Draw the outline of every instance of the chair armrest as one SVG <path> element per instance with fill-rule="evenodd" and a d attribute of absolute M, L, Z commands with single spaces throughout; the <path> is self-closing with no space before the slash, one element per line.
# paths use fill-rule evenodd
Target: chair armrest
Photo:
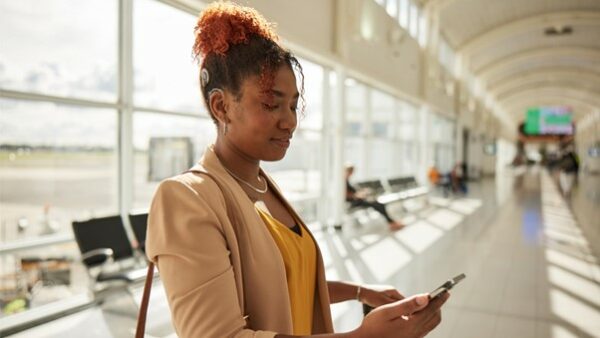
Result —
<path fill-rule="evenodd" d="M 112 249 L 108 248 L 99 248 L 86 252 L 81 255 L 81 260 L 86 266 L 99 265 L 113 260 L 114 253 Z"/>

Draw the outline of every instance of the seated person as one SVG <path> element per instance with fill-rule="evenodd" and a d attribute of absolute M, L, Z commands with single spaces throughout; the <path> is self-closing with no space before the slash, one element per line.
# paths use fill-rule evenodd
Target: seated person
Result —
<path fill-rule="evenodd" d="M 468 190 L 467 187 L 465 173 L 465 164 L 459 161 L 454 167 L 450 174 L 452 185 L 453 191 L 456 193 L 460 192 L 461 193 L 466 194 Z"/>
<path fill-rule="evenodd" d="M 435 166 L 431 166 L 429 169 L 428 173 L 428 177 L 431 184 L 435 186 L 436 185 L 439 183 L 440 183 L 440 173 Z"/>
<path fill-rule="evenodd" d="M 428 171 L 428 178 L 433 187 L 441 187 L 445 198 L 452 189 L 451 181 L 449 175 L 451 174 L 444 174 L 440 173 L 436 166 L 432 165 Z"/>
<path fill-rule="evenodd" d="M 387 220 L 390 230 L 394 231 L 402 229 L 405 226 L 398 222 L 393 220 L 388 214 L 384 204 L 380 203 L 376 201 L 371 201 L 367 199 L 368 191 L 364 189 L 359 190 L 354 187 L 350 184 L 350 178 L 354 171 L 354 167 L 350 165 L 346 167 L 345 179 L 346 181 L 346 195 L 345 200 L 351 204 L 351 207 L 359 206 L 363 206 L 370 207 L 374 209 L 378 212 Z"/>

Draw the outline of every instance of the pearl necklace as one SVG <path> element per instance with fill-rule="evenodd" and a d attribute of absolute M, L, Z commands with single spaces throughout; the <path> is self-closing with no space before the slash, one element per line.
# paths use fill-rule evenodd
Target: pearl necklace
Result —
<path fill-rule="evenodd" d="M 268 190 L 268 186 L 267 182 L 262 179 L 265 183 L 265 185 L 264 189 L 261 189 L 257 188 L 248 182 L 239 177 L 232 172 L 224 166 L 223 166 L 226 171 L 233 177 L 240 182 L 244 184 L 256 192 L 262 194 L 266 193 Z M 261 178 L 259 174 L 257 177 L 259 181 L 260 182 L 261 182 Z"/>

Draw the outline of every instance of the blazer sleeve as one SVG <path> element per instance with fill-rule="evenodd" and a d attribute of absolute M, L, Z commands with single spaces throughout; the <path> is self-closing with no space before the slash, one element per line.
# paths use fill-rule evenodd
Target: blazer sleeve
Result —
<path fill-rule="evenodd" d="M 146 249 L 148 257 L 157 264 L 167 297 L 174 326 L 180 338 L 197 337 L 257 337 L 261 338 L 274 337 L 274 332 L 248 330 L 240 308 L 237 290 L 227 242 L 223 230 L 223 222 L 228 222 L 224 198 L 215 183 L 205 178 L 200 185 L 202 189 L 195 189 L 187 182 L 170 178 L 159 185 L 150 208 Z"/>

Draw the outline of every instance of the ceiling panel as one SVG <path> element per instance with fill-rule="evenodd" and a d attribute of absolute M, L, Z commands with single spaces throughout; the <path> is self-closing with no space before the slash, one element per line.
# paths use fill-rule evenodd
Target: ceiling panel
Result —
<path fill-rule="evenodd" d="M 545 36 L 542 30 L 538 28 L 522 32 L 495 42 L 485 49 L 478 50 L 469 56 L 470 68 L 476 72 L 482 68 L 496 60 L 504 58 L 526 50 L 530 50 L 535 48 L 544 49 L 551 47 L 576 47 L 597 48 L 600 52 L 600 21 L 598 26 L 580 25 L 573 25 L 573 32 L 571 35 L 559 36 Z"/>
<path fill-rule="evenodd" d="M 572 67 L 563 67 L 559 68 L 538 68 L 534 71 L 528 71 L 512 77 L 508 77 L 499 82 L 489 83 L 486 88 L 488 93 L 498 97 L 509 91 L 524 85 L 533 85 L 540 82 L 555 83 L 553 84 L 564 83 L 569 83 L 570 86 L 590 91 L 600 90 L 600 71 L 590 70 L 586 71 Z"/>
<path fill-rule="evenodd" d="M 600 11 L 600 1 L 596 0 L 472 0 L 437 1 L 433 0 L 429 3 L 441 2 L 446 6 L 440 9 L 440 25 L 451 46 L 455 48 L 463 45 L 479 34 L 521 19 L 540 14 L 565 11 Z"/>
<path fill-rule="evenodd" d="M 574 54 L 570 55 L 549 54 L 536 57 L 531 57 L 495 65 L 495 66 L 486 69 L 482 72 L 476 74 L 479 80 L 487 86 L 510 77 L 518 76 L 524 73 L 541 68 L 573 68 L 595 72 L 600 69 L 600 51 L 595 55 L 591 54 L 586 56 Z"/>

